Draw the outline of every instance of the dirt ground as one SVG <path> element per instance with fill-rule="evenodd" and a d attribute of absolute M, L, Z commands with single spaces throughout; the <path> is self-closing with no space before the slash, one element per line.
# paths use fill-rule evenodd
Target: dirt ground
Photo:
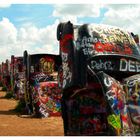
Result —
<path fill-rule="evenodd" d="M 0 136 L 62 136 L 64 135 L 63 128 L 63 122 L 61 117 L 52 117 L 40 119 L 38 118 L 22 118 L 20 117 L 12 111 L 10 110 L 14 109 L 17 103 L 18 102 L 13 99 L 6 99 L 4 98 L 5 94 L 5 92 L 0 91 Z"/>

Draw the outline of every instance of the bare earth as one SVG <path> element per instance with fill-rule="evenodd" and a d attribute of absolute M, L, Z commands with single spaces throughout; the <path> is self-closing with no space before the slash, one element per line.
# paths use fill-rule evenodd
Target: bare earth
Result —
<path fill-rule="evenodd" d="M 4 98 L 5 94 L 5 92 L 0 91 L 0 136 L 64 136 L 63 127 L 63 122 L 61 117 L 52 117 L 40 119 L 36 118 L 23 118 L 17 116 L 19 115 L 15 114 L 16 113 L 10 110 L 14 109 L 17 103 L 18 102 L 13 99 L 6 99 Z"/>

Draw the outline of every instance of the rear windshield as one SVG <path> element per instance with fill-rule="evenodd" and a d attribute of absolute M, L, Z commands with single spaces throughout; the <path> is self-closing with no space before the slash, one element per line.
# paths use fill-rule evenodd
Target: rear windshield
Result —
<path fill-rule="evenodd" d="M 77 49 L 83 48 L 82 49 L 85 55 L 89 55 L 102 54 L 120 54 L 127 55 L 138 56 L 140 53 L 139 54 L 139 49 L 132 36 L 130 33 L 119 28 L 111 26 L 103 25 L 89 24 L 91 25 L 87 25 L 77 26 L 77 27 L 75 31 L 75 40 Z"/>

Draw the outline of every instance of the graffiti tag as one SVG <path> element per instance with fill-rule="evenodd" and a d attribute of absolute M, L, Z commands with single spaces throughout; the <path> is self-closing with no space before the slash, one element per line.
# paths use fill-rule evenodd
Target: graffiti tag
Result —
<path fill-rule="evenodd" d="M 53 59 L 49 58 L 41 58 L 40 61 L 41 71 L 43 72 L 47 72 L 51 73 L 54 72 L 54 63 Z"/>
<path fill-rule="evenodd" d="M 121 111 L 124 107 L 125 100 L 124 96 L 124 92 L 119 82 L 115 81 L 113 78 L 109 77 L 104 77 L 104 83 L 107 89 L 106 94 L 105 92 L 107 99 L 110 103 L 111 108 L 113 109 L 116 114 L 120 114 L 120 109 Z"/>
<path fill-rule="evenodd" d="M 72 79 L 72 74 L 69 67 L 68 60 L 68 54 L 63 52 L 62 53 L 62 57 L 63 63 L 62 61 L 63 73 L 63 87 L 65 87 L 67 83 L 70 83 Z"/>
<path fill-rule="evenodd" d="M 38 82 L 43 81 L 47 81 L 51 80 L 51 77 L 50 76 L 43 73 L 41 73 L 34 75 L 32 78 L 32 80 L 34 80 Z"/>
<path fill-rule="evenodd" d="M 136 72 L 140 72 L 140 62 L 129 60 L 127 60 L 123 58 L 120 60 L 120 71 L 125 71 Z"/>
<path fill-rule="evenodd" d="M 110 115 L 107 117 L 108 123 L 116 129 L 121 129 L 121 122 L 120 124 L 121 120 L 120 122 L 120 116 L 118 115 L 111 114 L 113 115 Z"/>
<path fill-rule="evenodd" d="M 99 69 L 109 70 L 113 70 L 114 69 L 113 65 L 111 61 L 107 61 L 103 62 L 100 58 L 98 61 L 91 61 L 91 68 L 94 69 L 101 70 Z"/>

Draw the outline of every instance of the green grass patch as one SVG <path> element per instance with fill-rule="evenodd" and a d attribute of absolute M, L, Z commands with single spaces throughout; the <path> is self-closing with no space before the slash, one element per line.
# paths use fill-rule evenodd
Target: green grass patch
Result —
<path fill-rule="evenodd" d="M 6 99 L 10 99 L 14 97 L 13 94 L 13 92 L 12 91 L 8 91 L 5 96 Z"/>
<path fill-rule="evenodd" d="M 14 110 L 15 112 L 19 113 L 23 113 L 25 110 L 26 105 L 25 101 L 18 101 L 17 105 Z"/>
<path fill-rule="evenodd" d="M 2 89 L 2 91 L 7 91 L 7 87 L 5 86 L 3 86 Z"/>
<path fill-rule="evenodd" d="M 0 83 L 0 87 L 3 87 L 3 85 L 1 81 Z"/>

